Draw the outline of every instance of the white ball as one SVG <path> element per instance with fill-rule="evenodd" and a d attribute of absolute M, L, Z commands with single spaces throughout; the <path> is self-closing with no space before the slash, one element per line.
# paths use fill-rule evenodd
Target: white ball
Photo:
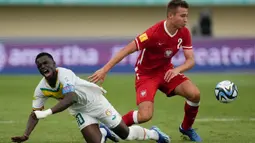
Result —
<path fill-rule="evenodd" d="M 237 98 L 238 94 L 238 90 L 236 85 L 232 82 L 228 80 L 225 80 L 220 82 L 216 85 L 215 90 L 215 95 L 217 100 L 223 103 L 229 103 L 233 101 Z"/>

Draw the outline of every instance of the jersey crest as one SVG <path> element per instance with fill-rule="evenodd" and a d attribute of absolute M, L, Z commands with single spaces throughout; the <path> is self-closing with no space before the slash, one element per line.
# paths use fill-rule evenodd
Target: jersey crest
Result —
<path fill-rule="evenodd" d="M 170 58 L 172 53 L 172 50 L 168 49 L 166 49 L 164 55 L 166 58 Z"/>

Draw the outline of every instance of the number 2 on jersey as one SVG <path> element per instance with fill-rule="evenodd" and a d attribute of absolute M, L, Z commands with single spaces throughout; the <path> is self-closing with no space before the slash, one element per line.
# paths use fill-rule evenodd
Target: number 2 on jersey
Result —
<path fill-rule="evenodd" d="M 177 49 L 180 49 L 182 42 L 182 38 L 179 38 L 178 41 Z"/>

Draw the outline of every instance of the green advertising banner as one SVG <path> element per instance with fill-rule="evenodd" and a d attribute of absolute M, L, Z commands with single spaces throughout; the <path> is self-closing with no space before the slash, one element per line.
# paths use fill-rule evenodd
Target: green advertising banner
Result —
<path fill-rule="evenodd" d="M 0 0 L 0 5 L 81 5 L 100 6 L 151 6 L 161 6 L 165 5 L 170 1 L 168 0 Z M 191 5 L 239 5 L 248 5 L 255 4 L 255 0 L 187 0 L 187 2 Z"/>

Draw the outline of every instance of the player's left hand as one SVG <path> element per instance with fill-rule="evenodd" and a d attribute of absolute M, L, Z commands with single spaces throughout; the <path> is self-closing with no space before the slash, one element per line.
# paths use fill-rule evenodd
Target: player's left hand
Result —
<path fill-rule="evenodd" d="M 94 74 L 88 77 L 89 81 L 94 83 L 98 83 L 99 81 L 100 86 L 102 86 L 102 82 L 103 83 L 106 76 L 107 72 L 105 72 L 105 71 L 102 67 L 101 69 L 97 70 Z"/>
<path fill-rule="evenodd" d="M 20 143 L 25 141 L 28 140 L 29 137 L 24 135 L 23 136 L 19 136 L 11 137 L 12 142 L 15 142 Z"/>
<path fill-rule="evenodd" d="M 169 81 L 181 72 L 177 69 L 170 69 L 165 73 L 164 80 L 167 82 L 171 82 Z"/>
<path fill-rule="evenodd" d="M 52 110 L 50 109 L 43 111 L 34 111 L 35 114 L 37 119 L 42 119 L 47 117 L 47 116 L 52 114 Z"/>

